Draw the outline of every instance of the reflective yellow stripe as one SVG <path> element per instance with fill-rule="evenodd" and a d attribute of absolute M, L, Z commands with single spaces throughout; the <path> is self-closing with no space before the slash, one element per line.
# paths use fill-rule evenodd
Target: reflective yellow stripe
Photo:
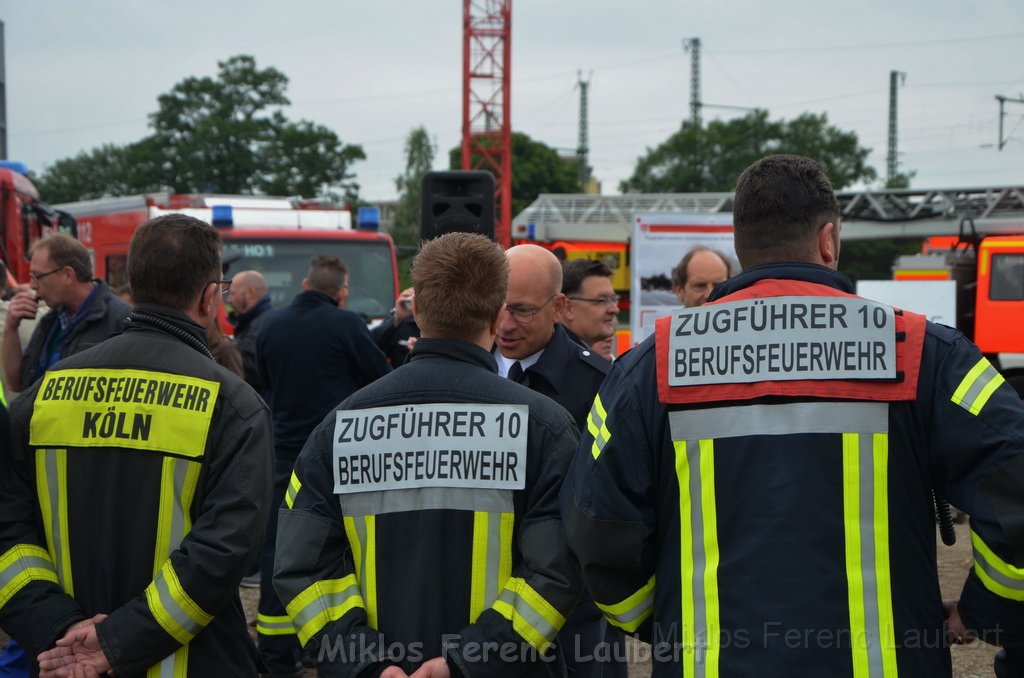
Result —
<path fill-rule="evenodd" d="M 285 495 L 285 504 L 290 509 L 293 507 L 294 501 L 301 488 L 301 483 L 293 470 L 290 480 L 288 488 Z"/>
<path fill-rule="evenodd" d="M 353 558 L 356 569 L 356 576 L 367 612 L 368 623 L 374 630 L 378 628 L 376 585 L 375 540 L 375 516 L 369 515 L 356 517 L 345 517 L 344 521 L 346 532 L 350 545 L 353 550 Z"/>
<path fill-rule="evenodd" d="M 220 386 L 218 382 L 181 375 L 129 369 L 69 369 L 48 371 L 43 377 L 35 399 L 30 427 L 30 445 L 37 447 L 94 447 L 98 445 L 143 451 L 164 452 L 168 450 L 193 458 L 202 457 Z"/>
<path fill-rule="evenodd" d="M 646 584 L 640 589 L 619 603 L 608 605 L 596 604 L 611 624 L 629 633 L 635 632 L 653 613 L 653 604 L 655 585 L 655 577 L 653 574 Z"/>
<path fill-rule="evenodd" d="M 695 678 L 718 678 L 721 638 L 717 573 L 719 558 L 714 480 L 714 441 L 709 439 L 695 441 L 674 441 L 677 482 L 679 487 L 681 605 L 682 614 L 681 635 L 683 676 Z"/>
<path fill-rule="evenodd" d="M 74 593 L 67 520 L 67 462 L 66 449 L 38 449 L 36 453 L 36 476 L 37 490 L 48 548 L 51 557 L 56 566 L 59 583 L 63 591 L 72 597 Z"/>
<path fill-rule="evenodd" d="M 972 530 L 971 536 L 974 553 L 974 571 L 986 588 L 1000 597 L 1016 601 L 1024 601 L 1024 568 L 1017 567 L 1004 561 Z"/>
<path fill-rule="evenodd" d="M 984 356 L 974 365 L 961 382 L 951 398 L 952 402 L 973 414 L 978 415 L 996 389 L 1005 382 L 1004 378 Z"/>
<path fill-rule="evenodd" d="M 0 609 L 27 584 L 33 581 L 46 581 L 58 584 L 58 579 L 50 554 L 40 546 L 28 544 L 16 544 L 0 557 Z"/>
<path fill-rule="evenodd" d="M 542 653 L 547 651 L 565 622 L 565 618 L 559 612 L 522 578 L 512 577 L 507 581 L 503 590 L 491 608 L 512 623 L 513 629 L 532 646 Z"/>
<path fill-rule="evenodd" d="M 715 495 L 714 454 L 714 440 L 701 440 L 699 444 L 700 458 L 700 474 L 703 529 L 704 567 L 705 637 L 707 642 L 705 660 L 706 664 L 705 675 L 709 677 L 718 675 L 721 644 L 719 640 L 721 636 L 717 573 L 719 562 L 719 549 L 717 539 L 717 517 Z"/>
<path fill-rule="evenodd" d="M 146 678 L 188 678 L 188 645 L 184 645 L 172 654 L 166 657 L 159 663 L 149 668 L 146 674 Z"/>
<path fill-rule="evenodd" d="M 474 624 L 480 615 L 488 606 L 486 599 L 488 528 L 488 514 L 484 512 L 474 511 L 471 566 L 471 574 L 469 622 Z"/>
<path fill-rule="evenodd" d="M 202 467 L 199 462 L 171 457 L 165 457 L 162 462 L 160 495 L 158 501 L 158 512 L 156 542 L 154 550 L 153 569 L 154 577 L 159 572 L 173 551 L 179 547 L 181 542 L 191 529 L 191 508 L 197 490 L 199 475 Z"/>
<path fill-rule="evenodd" d="M 592 456 L 596 460 L 610 440 L 611 433 L 606 424 L 607 414 L 599 395 L 596 396 L 589 415 L 587 423 L 588 430 L 594 439 L 591 449 Z"/>
<path fill-rule="evenodd" d="M 853 667 L 854 678 L 892 677 L 897 675 L 888 539 L 888 435 L 881 433 L 871 434 L 843 433 L 843 464 L 845 553 Z"/>
<path fill-rule="evenodd" d="M 264 636 L 293 635 L 296 633 L 296 629 L 292 622 L 292 618 L 288 615 L 276 616 L 257 614 L 257 633 Z"/>
<path fill-rule="evenodd" d="M 149 608 L 154 617 L 167 633 L 183 644 L 187 643 L 212 621 L 213 617 L 199 606 L 183 588 L 169 559 L 146 590 L 146 597 Z"/>
<path fill-rule="evenodd" d="M 474 623 L 482 612 L 490 607 L 498 597 L 511 574 L 512 564 L 512 539 L 514 523 L 514 513 L 477 511 L 474 515 L 473 542 L 472 547 L 470 613 L 469 623 Z"/>
<path fill-rule="evenodd" d="M 318 581 L 303 591 L 287 604 L 286 608 L 297 631 L 300 643 L 305 645 L 330 622 L 340 619 L 349 611 L 358 607 L 365 607 L 355 575 L 348 575 L 340 579 Z"/>

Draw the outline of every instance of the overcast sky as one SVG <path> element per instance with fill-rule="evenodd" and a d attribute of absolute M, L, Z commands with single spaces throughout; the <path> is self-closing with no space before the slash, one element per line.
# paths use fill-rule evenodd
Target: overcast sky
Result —
<path fill-rule="evenodd" d="M 514 0 L 512 24 L 512 128 L 569 153 L 577 144 L 579 103 L 577 72 L 590 79 L 590 161 L 605 193 L 615 193 L 645 150 L 665 140 L 689 114 L 690 58 L 683 48 L 684 38 L 701 38 L 703 99 L 706 104 L 766 108 L 772 118 L 792 118 L 803 112 L 827 113 L 831 124 L 856 132 L 879 176 L 885 176 L 890 70 L 905 71 L 906 81 L 899 91 L 899 145 L 902 170 L 918 172 L 912 186 L 923 188 L 1024 185 L 1024 104 L 1007 103 L 1004 125 L 1008 144 L 998 152 L 998 95 L 1024 97 L 1024 1 L 868 0 L 853 3 L 741 0 L 672 2 L 651 0 Z M 145 136 L 157 96 L 188 76 L 216 75 L 218 62 L 239 54 L 252 54 L 260 67 L 274 66 L 289 77 L 287 116 L 330 126 L 346 143 L 361 143 L 369 159 L 354 166 L 366 200 L 394 198 L 394 178 L 404 169 L 404 137 L 416 126 L 424 125 L 440 147 L 434 166 L 447 169 L 447 151 L 461 142 L 461 0 L 293 0 L 289 2 L 245 0 L 0 0 L 0 19 L 5 23 L 8 154 L 39 172 L 57 160 L 106 143 L 128 144 Z M 707 107 L 703 118 L 738 116 L 742 111 Z"/>

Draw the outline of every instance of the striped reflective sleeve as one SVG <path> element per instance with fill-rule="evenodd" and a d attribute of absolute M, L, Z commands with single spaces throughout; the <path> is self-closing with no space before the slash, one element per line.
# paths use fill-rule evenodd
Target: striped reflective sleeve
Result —
<path fill-rule="evenodd" d="M 545 653 L 552 644 L 558 632 L 565 623 L 565 617 L 560 613 L 523 579 L 518 577 L 512 577 L 506 583 L 504 588 L 492 608 L 511 623 L 515 632 L 541 653 Z"/>
<path fill-rule="evenodd" d="M 1014 566 L 1004 561 L 972 530 L 971 535 L 974 558 L 974 571 L 987 589 L 1000 597 L 1016 601 L 1024 601 L 1024 568 Z"/>
<path fill-rule="evenodd" d="M 0 610 L 24 587 L 32 581 L 44 581 L 58 583 L 57 573 L 52 560 L 48 552 L 38 545 L 17 544 L 6 551 L 0 558 Z"/>
<path fill-rule="evenodd" d="M 181 584 L 170 560 L 167 560 L 145 592 L 148 606 L 155 619 L 166 632 L 182 644 L 186 644 L 206 626 L 212 621 L 213 617 L 205 611 L 190 597 Z"/>
<path fill-rule="evenodd" d="M 995 390 L 1005 382 L 1004 378 L 986 358 L 982 357 L 967 374 L 961 382 L 951 398 L 952 402 L 974 415 L 978 415 Z"/>
<path fill-rule="evenodd" d="M 296 635 L 296 629 L 290 616 L 286 615 L 277 616 L 257 614 L 257 633 L 265 636 L 292 635 Z"/>
<path fill-rule="evenodd" d="M 607 414 L 599 394 L 595 399 L 588 417 L 587 426 L 589 432 L 594 439 L 591 449 L 592 456 L 596 460 L 607 445 L 611 438 L 611 433 L 606 424 Z"/>
<path fill-rule="evenodd" d="M 302 485 L 294 471 L 293 470 L 284 500 L 286 505 L 290 510 L 292 508 L 295 500 L 302 486 Z"/>
<path fill-rule="evenodd" d="M 301 644 L 304 645 L 329 623 L 340 619 L 352 609 L 365 607 L 356 577 L 351 574 L 339 579 L 325 580 L 315 582 L 286 604 L 286 610 L 293 623 Z"/>
<path fill-rule="evenodd" d="M 633 633 L 652 615 L 655 585 L 655 577 L 653 574 L 644 586 L 621 602 L 611 605 L 596 604 L 611 624 L 629 633 Z"/>

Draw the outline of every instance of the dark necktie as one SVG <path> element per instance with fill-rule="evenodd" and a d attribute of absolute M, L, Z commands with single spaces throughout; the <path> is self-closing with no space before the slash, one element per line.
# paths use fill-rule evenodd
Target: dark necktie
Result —
<path fill-rule="evenodd" d="M 507 378 L 518 383 L 521 379 L 523 374 L 523 369 L 520 362 L 516 361 L 509 370 Z"/>

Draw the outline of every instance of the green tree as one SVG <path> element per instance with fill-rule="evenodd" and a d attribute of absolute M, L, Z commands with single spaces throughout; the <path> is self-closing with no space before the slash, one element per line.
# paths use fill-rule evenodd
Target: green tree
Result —
<path fill-rule="evenodd" d="M 554 149 L 541 142 L 534 140 L 525 133 L 512 133 L 512 215 L 517 214 L 527 207 L 542 193 L 576 193 L 581 190 L 578 166 L 575 158 L 564 158 Z M 461 167 L 461 147 L 456 147 L 450 151 L 450 165 L 453 170 Z"/>
<path fill-rule="evenodd" d="M 158 97 L 158 110 L 150 116 L 151 134 L 138 142 L 121 147 L 108 145 L 59 161 L 46 170 L 40 178 L 46 199 L 53 202 L 150 191 L 240 193 L 270 192 L 278 194 L 316 196 L 325 185 L 332 194 L 340 190 L 351 202 L 357 197 L 358 186 L 351 171 L 353 163 L 366 157 L 359 145 L 346 145 L 329 128 L 304 120 L 290 122 L 281 109 L 290 103 L 285 95 L 288 77 L 273 67 L 260 69 L 252 56 L 238 55 L 220 63 L 217 77 L 188 77 L 174 86 L 169 92 Z"/>
<path fill-rule="evenodd" d="M 732 191 L 740 173 L 755 160 L 770 154 L 798 154 L 814 158 L 825 166 L 834 185 L 839 189 L 860 181 L 870 181 L 876 178 L 876 171 L 865 163 L 871 150 L 860 146 L 855 133 L 843 131 L 828 124 L 827 116 L 805 113 L 791 120 L 769 120 L 767 111 L 756 110 L 740 118 L 728 120 L 713 120 L 704 127 L 697 129 L 688 121 L 683 122 L 680 129 L 665 141 L 639 158 L 632 176 L 619 184 L 622 192 L 683 192 Z"/>
<path fill-rule="evenodd" d="M 399 262 L 402 287 L 407 287 L 409 283 L 409 265 L 418 248 L 420 237 L 420 228 L 422 185 L 422 177 L 432 169 L 436 150 L 426 129 L 421 126 L 411 130 L 406 139 L 405 146 L 406 161 L 403 173 L 394 179 L 398 197 L 391 234 L 398 248 Z"/>

